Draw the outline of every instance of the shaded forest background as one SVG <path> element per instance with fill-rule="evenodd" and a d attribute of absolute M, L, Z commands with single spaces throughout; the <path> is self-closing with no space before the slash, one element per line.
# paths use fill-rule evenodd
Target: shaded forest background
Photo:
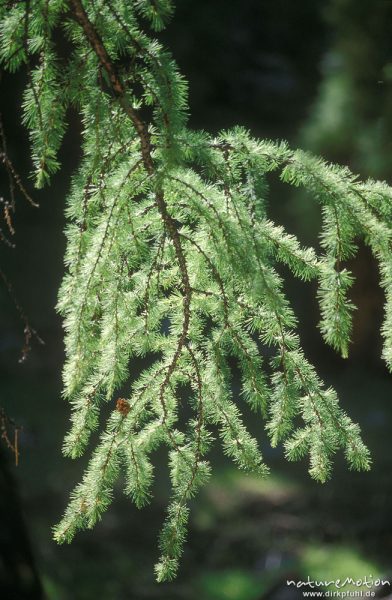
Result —
<path fill-rule="evenodd" d="M 306 464 L 286 464 L 281 449 L 270 449 L 261 422 L 246 414 L 248 426 L 260 441 L 273 476 L 262 482 L 235 472 L 218 450 L 214 455 L 215 475 L 194 504 L 189 538 L 179 578 L 173 585 L 155 585 L 152 568 L 158 554 L 156 539 L 169 492 L 165 453 L 156 456 L 155 500 L 140 513 L 119 491 L 110 511 L 95 531 L 80 534 L 71 546 L 57 547 L 51 538 L 51 528 L 65 507 L 69 492 L 82 474 L 83 461 L 72 462 L 61 455 L 62 438 L 68 427 L 69 408 L 60 396 L 63 349 L 61 322 L 54 308 L 63 271 L 64 235 L 64 204 L 72 173 L 80 158 L 78 117 L 70 113 L 71 126 L 62 148 L 63 169 L 48 190 L 33 193 L 41 208 L 34 209 L 18 197 L 14 226 L 15 250 L 2 246 L 0 262 L 31 322 L 45 342 L 44 346 L 34 343 L 26 361 L 18 363 L 23 343 L 23 325 L 4 286 L 0 288 L 0 404 L 21 427 L 19 467 L 3 443 L 0 450 L 0 597 L 9 600 L 48 598 L 52 600 L 156 600 L 236 600 L 287 599 L 301 597 L 285 585 L 286 577 L 360 577 L 392 574 L 391 468 L 390 429 L 392 379 L 380 359 L 381 345 L 382 293 L 379 289 L 377 267 L 364 247 L 351 267 L 357 278 L 351 296 L 360 308 L 355 314 L 353 343 L 349 360 L 342 360 L 323 344 L 317 326 L 319 316 L 314 287 L 289 280 L 288 293 L 299 315 L 304 348 L 326 382 L 337 387 L 343 406 L 362 427 L 364 438 L 372 451 L 374 466 L 370 474 L 350 473 L 338 459 L 332 481 L 322 486 L 308 479 Z M 350 167 L 363 176 L 392 180 L 392 2 L 381 0 L 303 0 L 294 3 L 287 0 L 198 0 L 178 0 L 174 19 L 161 37 L 177 60 L 190 86 L 190 126 L 214 132 L 240 123 L 258 137 L 280 138 Z M 287 190 L 271 179 L 270 215 L 309 244 L 318 245 L 319 208 L 309 197 Z M 27 179 L 30 166 L 27 133 L 20 125 L 20 101 L 26 77 L 2 75 L 0 101 L 11 158 Z M 7 197 L 6 174 L 2 170 L 0 196 Z"/>

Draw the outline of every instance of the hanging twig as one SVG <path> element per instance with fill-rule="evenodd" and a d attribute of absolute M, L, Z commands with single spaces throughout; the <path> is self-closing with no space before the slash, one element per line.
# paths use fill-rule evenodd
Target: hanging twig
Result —
<path fill-rule="evenodd" d="M 7 448 L 14 454 L 15 464 L 16 468 L 19 464 L 19 459 L 20 455 L 19 446 L 19 435 L 22 428 L 15 423 L 6 413 L 4 409 L 0 407 L 0 435 Z M 10 429 L 14 431 L 9 432 Z"/>
<path fill-rule="evenodd" d="M 25 312 L 21 306 L 16 296 L 12 286 L 10 282 L 3 271 L 0 266 L 0 276 L 17 311 L 19 315 L 21 320 L 24 324 L 24 342 L 19 360 L 20 364 L 26 360 L 31 349 L 31 339 L 34 337 L 40 344 L 44 345 L 44 342 L 35 329 L 31 326 L 27 316 Z"/>

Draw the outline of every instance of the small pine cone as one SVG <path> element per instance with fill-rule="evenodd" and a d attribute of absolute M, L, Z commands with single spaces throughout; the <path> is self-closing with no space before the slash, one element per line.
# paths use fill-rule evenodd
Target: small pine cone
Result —
<path fill-rule="evenodd" d="M 130 405 L 128 401 L 127 400 L 123 398 L 119 398 L 117 401 L 116 406 L 116 410 L 125 416 L 129 413 L 130 409 Z"/>

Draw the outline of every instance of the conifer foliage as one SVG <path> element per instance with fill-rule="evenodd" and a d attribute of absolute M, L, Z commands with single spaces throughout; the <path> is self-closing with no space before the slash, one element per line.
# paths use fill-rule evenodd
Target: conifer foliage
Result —
<path fill-rule="evenodd" d="M 187 129 L 187 86 L 170 55 L 154 37 L 172 14 L 171 0 L 0 0 L 1 34 L 0 58 L 3 68 L 13 71 L 25 65 L 28 75 L 23 102 L 24 121 L 30 133 L 35 185 L 42 188 L 59 168 L 58 151 L 67 126 L 67 108 L 77 109 L 83 124 L 82 160 L 68 197 L 66 271 L 57 305 L 64 318 L 67 359 L 64 370 L 64 393 L 72 405 L 72 426 L 65 439 L 64 454 L 79 458 L 88 448 L 91 432 L 103 428 L 81 483 L 75 487 L 63 519 L 55 528 L 55 539 L 68 543 L 79 529 L 92 528 L 109 506 L 117 481 L 124 481 L 125 492 L 139 508 L 150 502 L 154 471 L 150 455 L 161 445 L 168 446 L 172 496 L 160 539 L 161 557 L 155 569 L 158 582 L 175 577 L 186 533 L 189 501 L 211 475 L 207 454 L 214 438 L 219 438 L 226 454 L 243 470 L 266 476 L 268 471 L 256 442 L 243 424 L 240 407 L 245 403 L 261 415 L 272 445 L 283 444 L 289 461 L 309 455 L 311 476 L 322 483 L 330 476 L 332 459 L 341 448 L 351 469 L 370 469 L 370 458 L 357 427 L 340 407 L 334 390 L 325 386 L 301 349 L 296 317 L 283 290 L 280 262 L 301 280 L 318 280 L 322 335 L 344 358 L 348 354 L 353 306 L 347 295 L 354 278 L 343 264 L 355 254 L 358 240 L 364 240 L 378 260 L 386 301 L 383 330 L 385 362 L 392 368 L 392 191 L 384 182 L 361 182 L 345 168 L 332 165 L 281 143 L 255 140 L 240 127 L 214 137 Z M 322 253 L 303 247 L 296 238 L 267 218 L 268 175 L 274 171 L 284 183 L 305 188 L 319 202 L 322 213 Z M 184 387 L 188 388 L 191 417 L 185 429 L 179 427 L 179 405 L 184 402 Z M 232 390 L 233 364 L 241 374 L 241 393 L 238 398 Z M 103 403 L 112 408 L 106 424 L 98 423 Z M 132 362 L 142 357 L 147 365 L 137 376 Z"/>

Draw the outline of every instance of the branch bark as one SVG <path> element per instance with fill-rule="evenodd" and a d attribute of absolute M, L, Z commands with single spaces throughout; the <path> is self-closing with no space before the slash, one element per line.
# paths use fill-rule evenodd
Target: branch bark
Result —
<path fill-rule="evenodd" d="M 143 163 L 148 174 L 152 176 L 156 171 L 151 153 L 151 144 L 147 125 L 143 120 L 137 110 L 130 105 L 126 93 L 126 89 L 123 84 L 115 66 L 112 61 L 98 32 L 90 20 L 80 0 L 70 0 L 71 12 L 82 28 L 86 37 L 107 75 L 113 92 L 118 99 L 124 111 L 132 122 L 140 139 Z M 163 386 L 166 387 L 175 368 L 182 350 L 187 338 L 190 319 L 190 306 L 192 290 L 190 284 L 185 255 L 181 244 L 180 235 L 175 222 L 168 210 L 165 200 L 163 191 L 161 186 L 157 186 L 155 198 L 158 209 L 167 232 L 173 243 L 181 275 L 183 294 L 183 311 L 184 315 L 182 332 L 179 338 L 176 351 L 170 364 Z M 161 394 L 163 400 L 163 390 Z"/>

